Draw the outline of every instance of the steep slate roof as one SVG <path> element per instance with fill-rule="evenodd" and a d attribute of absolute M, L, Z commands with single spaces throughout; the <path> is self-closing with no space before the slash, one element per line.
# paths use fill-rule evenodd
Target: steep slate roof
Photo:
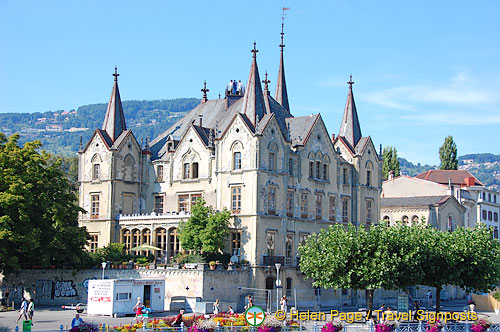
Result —
<path fill-rule="evenodd" d="M 290 138 L 293 145 L 304 145 L 309 137 L 312 129 L 314 125 L 319 118 L 319 113 L 314 115 L 304 116 L 302 117 L 286 118 L 286 122 L 288 125 L 288 129 L 290 133 Z"/>
<path fill-rule="evenodd" d="M 381 198 L 381 207 L 427 207 L 433 205 L 441 205 L 453 197 L 449 195 L 443 195 L 439 196 L 431 196 L 409 197 L 401 197 L 385 198 Z"/>
<path fill-rule="evenodd" d="M 343 137 L 350 145 L 353 148 L 351 149 L 354 153 L 354 149 L 357 145 L 362 136 L 358 117 L 353 95 L 352 86 L 352 79 L 349 83 L 349 88 L 347 100 L 340 129 L 339 136 Z"/>
<path fill-rule="evenodd" d="M 264 94 L 261 87 L 255 53 L 253 58 L 248 81 L 245 91 L 245 95 L 227 108 L 227 99 L 209 100 L 197 106 L 164 132 L 154 139 L 151 143 L 152 160 L 160 158 L 167 152 L 167 148 L 166 143 L 170 136 L 173 140 L 180 140 L 191 125 L 194 125 L 201 137 L 210 135 L 208 133 L 204 134 L 197 129 L 199 120 L 201 114 L 204 130 L 214 130 L 214 138 L 219 139 L 224 133 L 237 114 L 239 114 L 252 133 L 261 134 L 272 117 L 274 116 L 285 139 L 288 141 L 288 136 L 297 141 L 298 137 L 289 132 L 289 121 L 294 118 L 288 111 L 268 94 Z M 304 117 L 304 121 L 300 121 L 296 123 L 297 127 L 296 131 L 301 137 L 301 141 L 305 140 L 318 116 L 319 115 Z M 259 122 L 257 126 L 254 124 L 258 115 Z"/>
<path fill-rule="evenodd" d="M 119 90 L 118 85 L 118 81 L 117 77 L 120 75 L 116 71 L 116 66 L 115 69 L 115 74 L 112 75 L 115 76 L 114 83 L 110 99 L 108 104 L 107 109 L 102 128 L 108 135 L 110 139 L 114 142 L 120 135 L 123 131 L 127 130 L 126 126 L 125 117 L 123 111 Z"/>
<path fill-rule="evenodd" d="M 213 132 L 213 130 L 209 128 L 203 127 L 201 127 L 197 125 L 193 125 L 193 127 L 203 142 L 205 146 L 209 146 L 210 138 L 210 132 Z"/>
<path fill-rule="evenodd" d="M 284 64 L 283 49 L 285 45 L 283 43 L 283 37 L 282 38 L 282 42 L 280 46 L 281 47 L 280 62 L 277 81 L 276 86 L 275 100 L 284 107 L 286 111 L 290 114 L 290 110 L 288 98 L 287 91 L 285 76 Z M 283 36 L 283 31 L 281 35 Z"/>
<path fill-rule="evenodd" d="M 452 185 L 456 185 L 460 186 L 465 185 L 465 179 L 469 177 L 474 177 L 476 184 L 483 185 L 480 181 L 475 178 L 469 171 L 465 170 L 430 170 L 420 174 L 414 177 L 446 185 L 450 184 L 448 183 L 450 178 Z"/>
<path fill-rule="evenodd" d="M 255 44 L 254 42 L 253 58 L 249 76 L 243 98 L 242 107 L 241 113 L 245 113 L 254 126 L 260 121 L 266 112 L 265 110 L 264 99 L 256 58 L 256 53 L 258 52 L 255 48 Z"/>

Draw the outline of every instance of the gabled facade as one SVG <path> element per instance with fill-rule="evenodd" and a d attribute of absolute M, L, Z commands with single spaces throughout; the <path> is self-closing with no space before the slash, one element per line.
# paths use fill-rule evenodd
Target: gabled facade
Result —
<path fill-rule="evenodd" d="M 200 196 L 219 211 L 227 207 L 232 213 L 231 230 L 225 250 L 242 260 L 247 260 L 256 269 L 249 287 L 264 288 L 274 284 L 276 277 L 272 270 L 261 268 L 279 263 L 290 268 L 282 278 L 283 286 L 288 288 L 305 282 L 297 270 L 297 247 L 309 235 L 336 223 L 364 224 L 378 221 L 379 207 L 381 163 L 370 137 L 361 137 L 358 144 L 350 148 L 342 144 L 346 137 L 340 136 L 333 142 L 320 114 L 301 117 L 291 116 L 286 87 L 282 46 L 276 99 L 270 96 L 266 78 L 263 90 L 257 64 L 257 51 L 254 46 L 250 72 L 244 95 L 227 93 L 224 99 L 210 100 L 204 97 L 201 103 L 163 133 L 141 148 L 134 137 L 118 119 L 123 115 L 116 103 L 119 98 L 117 80 L 114 89 L 114 104 L 107 107 L 106 119 L 113 119 L 114 129 L 106 126 L 97 130 L 85 149 L 80 152 L 81 204 L 87 211 L 91 211 L 92 194 L 99 193 L 103 212 L 96 217 L 91 213 L 82 215 L 80 224 L 87 227 L 92 235 L 99 237 L 97 244 L 103 246 L 110 242 L 123 242 L 128 249 L 146 242 L 162 249 L 159 257 L 168 263 L 181 249 L 177 235 L 178 223 L 188 218 L 192 206 Z M 96 154 L 105 170 L 96 181 L 92 177 L 91 172 Z M 133 158 L 133 168 L 124 170 L 125 158 Z M 109 132 L 115 132 L 121 127 L 122 133 L 111 139 Z"/>

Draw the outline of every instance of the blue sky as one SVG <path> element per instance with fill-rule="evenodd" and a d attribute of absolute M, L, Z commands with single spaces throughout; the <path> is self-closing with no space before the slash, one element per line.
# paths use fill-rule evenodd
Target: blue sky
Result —
<path fill-rule="evenodd" d="M 0 0 L 0 112 L 32 112 L 75 108 L 84 104 L 107 102 L 111 89 L 113 67 L 118 65 L 122 100 L 163 99 L 182 97 L 200 97 L 203 80 L 207 80 L 210 99 L 218 97 L 230 79 L 248 80 L 253 40 L 257 41 L 259 67 L 262 79 L 267 69 L 273 93 L 279 62 L 281 7 L 290 7 L 285 20 L 285 66 L 291 110 L 296 117 L 320 112 L 330 133 L 338 133 L 347 94 L 347 82 L 351 73 L 355 82 L 354 92 L 363 135 L 372 137 L 376 146 L 396 145 L 399 155 L 414 162 L 437 164 L 439 147 L 447 135 L 453 135 L 461 154 L 479 152 L 500 152 L 500 1 L 350 1 L 344 0 L 274 1 L 50 1 Z"/>

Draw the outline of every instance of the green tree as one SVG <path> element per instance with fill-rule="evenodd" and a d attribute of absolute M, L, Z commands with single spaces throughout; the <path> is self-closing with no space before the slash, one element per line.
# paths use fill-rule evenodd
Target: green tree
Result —
<path fill-rule="evenodd" d="M 192 208 L 191 215 L 187 222 L 181 223 L 179 227 L 179 236 L 181 243 L 183 249 L 207 253 L 213 253 L 221 251 L 224 246 L 224 241 L 228 234 L 230 216 L 230 212 L 226 209 L 221 212 L 215 211 L 211 206 L 207 206 L 204 199 L 200 197 Z"/>
<path fill-rule="evenodd" d="M 366 289 L 368 296 L 368 309 L 372 310 L 374 290 L 379 288 L 390 289 L 405 289 L 409 286 L 416 284 L 421 276 L 421 272 L 417 254 L 418 231 L 410 227 L 400 226 L 391 228 L 381 224 L 370 227 L 369 232 L 362 227 L 334 225 L 308 237 L 305 244 L 299 247 L 300 259 L 300 270 L 309 278 L 313 280 L 313 286 L 338 289 Z"/>
<path fill-rule="evenodd" d="M 388 179 L 390 170 L 394 172 L 394 176 L 399 176 L 400 174 L 400 164 L 397 155 L 397 151 L 395 147 L 388 146 L 383 149 L 382 158 L 383 158 L 382 173 L 384 179 Z"/>
<path fill-rule="evenodd" d="M 444 142 L 442 146 L 440 147 L 439 152 L 441 163 L 440 169 L 445 170 L 458 170 L 457 147 L 453 140 L 453 138 L 451 135 L 446 137 Z"/>
<path fill-rule="evenodd" d="M 18 143 L 19 138 L 18 134 L 13 135 L 7 139 L 4 134 L 0 132 L 0 243 L 0 271 L 10 271 L 34 265 L 46 266 L 53 265 L 61 267 L 80 267 L 88 262 L 88 255 L 84 248 L 87 243 L 88 235 L 86 229 L 78 227 L 78 212 L 83 211 L 77 204 L 76 196 L 65 175 L 61 170 L 61 161 L 49 163 L 50 155 L 44 152 L 37 152 L 41 145 L 38 141 L 28 142 L 21 148 Z"/>

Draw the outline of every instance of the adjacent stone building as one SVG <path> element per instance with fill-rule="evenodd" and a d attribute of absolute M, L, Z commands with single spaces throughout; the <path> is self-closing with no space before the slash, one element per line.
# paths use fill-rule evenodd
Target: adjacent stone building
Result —
<path fill-rule="evenodd" d="M 297 270 L 297 247 L 307 236 L 335 223 L 369 224 L 378 220 L 380 206 L 381 178 L 381 160 L 370 137 L 362 137 L 350 79 L 347 101 L 339 134 L 336 138 L 330 135 L 320 114 L 298 117 L 292 115 L 287 93 L 282 39 L 276 93 L 272 98 L 266 73 L 262 88 L 257 62 L 257 52 L 255 44 L 246 89 L 229 89 L 223 99 L 208 100 L 205 86 L 201 103 L 168 129 L 150 142 L 140 145 L 131 130 L 127 130 L 118 87 L 118 75 L 115 70 L 114 85 L 102 128 L 96 130 L 79 155 L 80 205 L 88 212 L 80 215 L 80 225 L 86 227 L 91 235 L 90 251 L 113 242 L 122 242 L 128 250 L 145 242 L 161 248 L 160 258 L 168 263 L 181 249 L 177 232 L 178 223 L 187 220 L 192 206 L 200 196 L 219 211 L 227 207 L 232 213 L 231 230 L 225 251 L 250 262 L 252 269 L 249 287 L 272 288 L 276 280 L 275 270 L 267 268 L 280 262 L 287 270 L 279 276 L 287 290 L 304 284 L 303 277 Z"/>

